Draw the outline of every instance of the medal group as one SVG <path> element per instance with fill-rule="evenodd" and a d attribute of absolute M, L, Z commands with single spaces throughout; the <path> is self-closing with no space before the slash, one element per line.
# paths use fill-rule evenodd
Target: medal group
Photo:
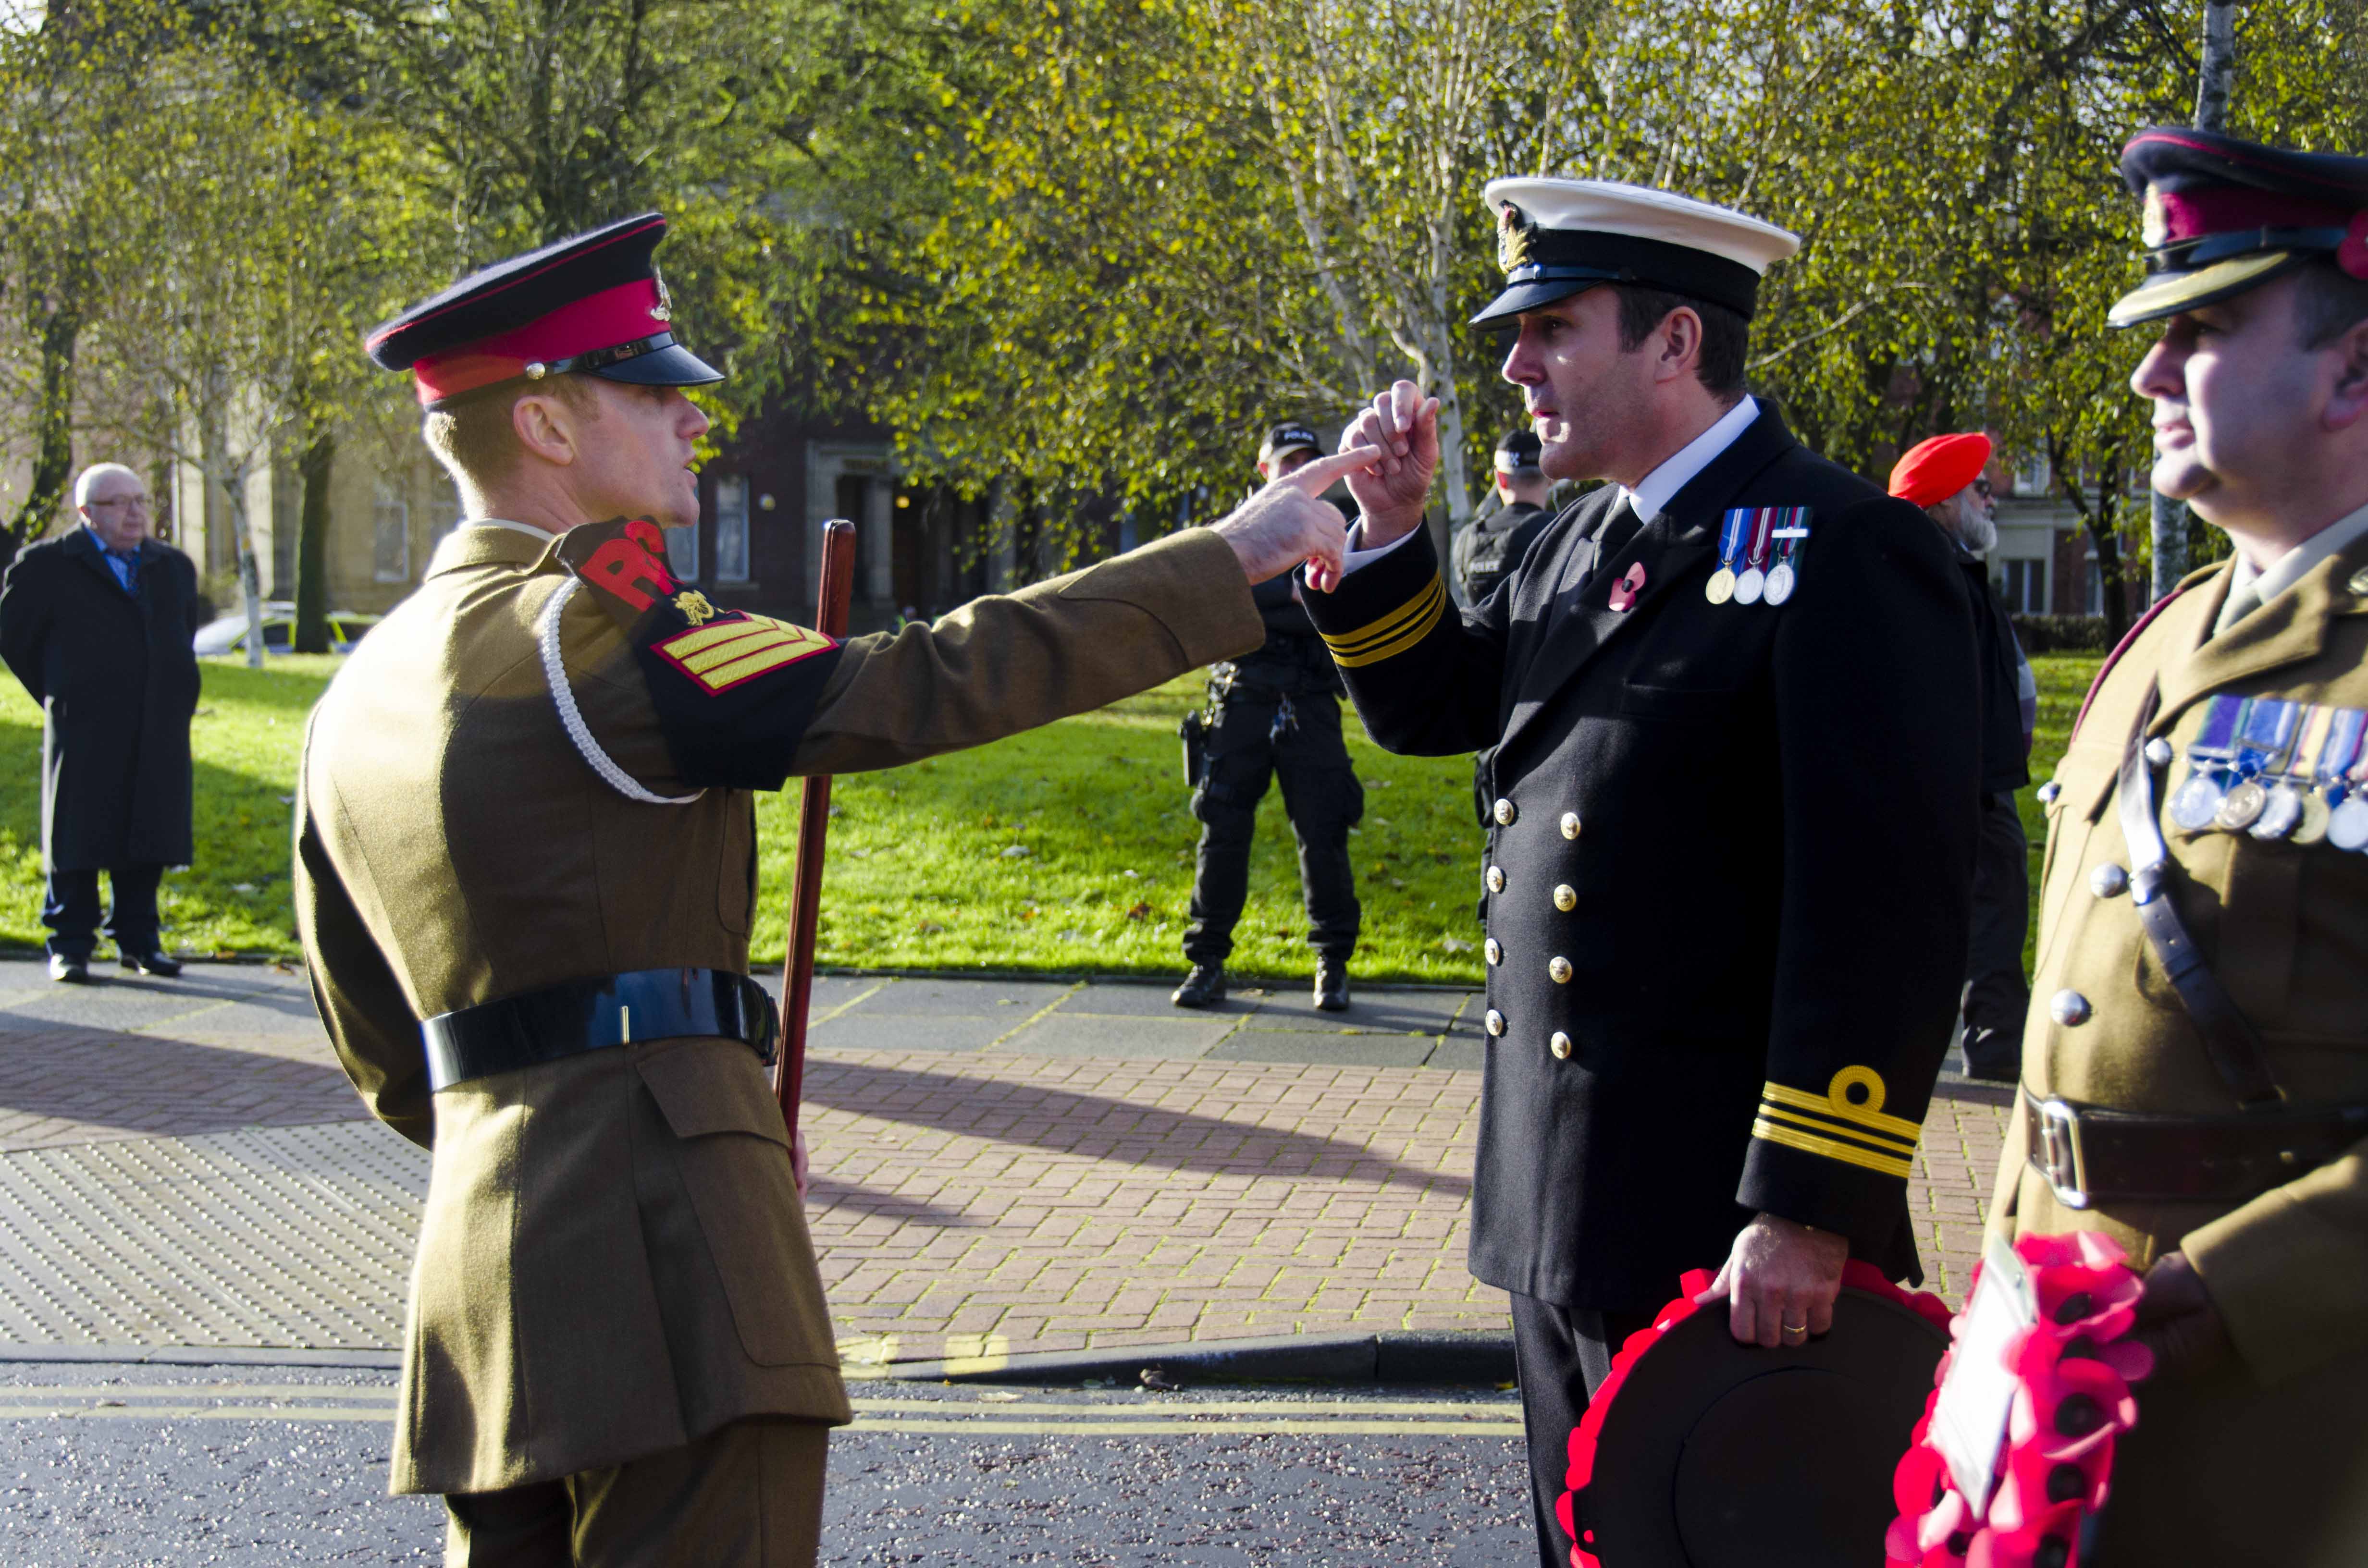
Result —
<path fill-rule="evenodd" d="M 2244 832 L 2260 840 L 2312 845 L 2324 841 L 2347 851 L 2368 849 L 2368 756 L 2362 756 L 2363 732 L 2368 732 L 2368 711 L 2276 699 L 2222 696 L 2212 699 L 2198 739 L 2188 749 L 2188 775 L 2170 801 L 2169 814 L 2178 826 L 2191 832 Z"/>
<path fill-rule="evenodd" d="M 1712 604 L 1783 604 L 1796 588 L 1798 566 L 1810 531 L 1811 508 L 1804 507 L 1733 508 L 1725 515 L 1719 542 L 1720 565 L 1705 585 L 1705 597 Z"/>

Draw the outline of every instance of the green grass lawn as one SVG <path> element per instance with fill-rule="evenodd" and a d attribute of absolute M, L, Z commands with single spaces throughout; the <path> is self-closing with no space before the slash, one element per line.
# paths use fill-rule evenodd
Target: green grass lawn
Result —
<path fill-rule="evenodd" d="M 1179 778 L 1176 722 L 1201 699 L 1198 677 L 985 748 L 837 782 L 818 959 L 832 966 L 1167 973 L 1178 971 L 1197 830 Z M 294 951 L 288 875 L 289 802 L 304 716 L 337 665 L 334 657 L 276 657 L 259 673 L 230 661 L 204 660 L 204 694 L 194 727 L 198 864 L 165 879 L 167 944 L 190 952 L 285 953 Z M 1366 927 L 1356 971 L 1366 979 L 1478 983 L 1478 929 L 1472 918 L 1481 835 L 1471 820 L 1467 759 L 1393 757 L 1372 746 L 1350 722 L 1350 755 L 1368 789 L 1366 817 L 1350 840 Z M 12 681 L 0 689 L 0 748 L 20 764 L 0 771 L 0 943 L 39 944 L 39 711 Z M 1235 966 L 1255 975 L 1302 976 L 1310 969 L 1291 835 L 1275 790 L 1261 806 L 1248 906 L 1237 936 Z M 759 801 L 764 906 L 755 940 L 760 960 L 778 963 L 796 809 L 794 792 Z M 2098 658 L 2064 654 L 2034 660 L 2043 691 L 2033 778 L 2050 776 Z M 2021 800 L 2036 881 L 2043 818 L 2029 790 Z"/>

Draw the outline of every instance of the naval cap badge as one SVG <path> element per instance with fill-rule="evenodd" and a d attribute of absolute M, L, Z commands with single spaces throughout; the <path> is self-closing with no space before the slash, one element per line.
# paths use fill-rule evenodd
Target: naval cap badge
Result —
<path fill-rule="evenodd" d="M 1507 201 L 1501 205 L 1498 215 L 1498 261 L 1503 270 L 1509 273 L 1532 264 L 1531 245 L 1536 224 L 1518 205 Z"/>

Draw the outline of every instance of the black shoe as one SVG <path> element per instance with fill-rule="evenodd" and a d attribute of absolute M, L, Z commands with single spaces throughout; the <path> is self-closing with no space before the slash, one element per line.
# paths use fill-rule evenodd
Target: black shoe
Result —
<path fill-rule="evenodd" d="M 176 977 L 182 972 L 182 964 L 158 949 L 143 953 L 123 952 L 119 955 L 119 961 L 122 968 L 148 975 L 165 978 Z"/>
<path fill-rule="evenodd" d="M 1315 973 L 1313 995 L 1315 1006 L 1321 1010 L 1336 1012 L 1345 1010 L 1350 1006 L 1346 960 L 1319 954 Z"/>
<path fill-rule="evenodd" d="M 1176 1006 L 1189 1008 L 1203 1008 L 1220 1004 L 1226 998 L 1226 982 L 1223 964 L 1194 963 L 1183 983 L 1172 994 L 1171 1000 Z"/>
<path fill-rule="evenodd" d="M 86 960 L 53 954 L 49 958 L 49 973 L 53 982 L 66 983 L 87 983 L 91 982 Z"/>
<path fill-rule="evenodd" d="M 2020 1061 L 2016 1056 L 1993 1059 L 1978 1059 L 1967 1056 L 1966 1076 L 1973 1079 L 2007 1084 L 2018 1084 L 2020 1079 Z"/>

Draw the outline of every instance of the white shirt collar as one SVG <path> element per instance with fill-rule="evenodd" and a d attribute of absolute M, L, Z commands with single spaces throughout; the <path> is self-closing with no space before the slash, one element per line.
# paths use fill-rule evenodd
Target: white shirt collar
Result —
<path fill-rule="evenodd" d="M 2368 506 L 2362 506 L 2318 531 L 2283 555 L 2265 571 L 2257 572 L 2240 553 L 2231 574 L 2231 596 L 2249 585 L 2263 606 L 2294 585 L 2320 562 L 2340 552 L 2368 531 Z"/>
<path fill-rule="evenodd" d="M 1656 521 L 1678 493 L 1736 439 L 1759 415 L 1757 401 L 1747 394 L 1714 424 L 1662 463 L 1634 487 L 1622 486 L 1622 495 L 1643 523 Z"/>

